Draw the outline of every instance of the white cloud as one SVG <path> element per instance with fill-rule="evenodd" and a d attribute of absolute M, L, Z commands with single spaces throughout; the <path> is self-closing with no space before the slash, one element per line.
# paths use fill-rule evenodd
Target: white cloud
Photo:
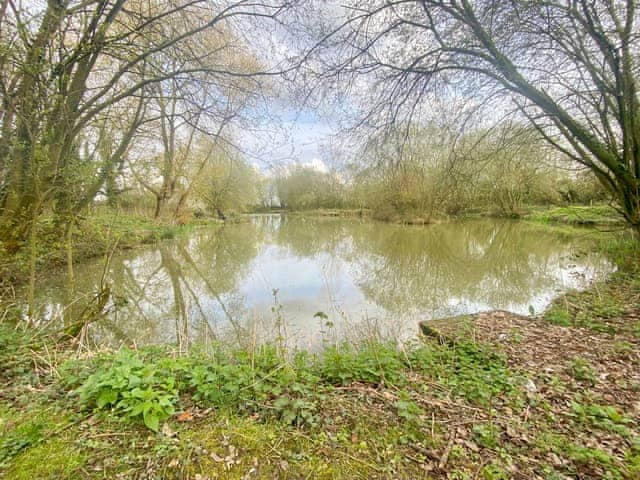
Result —
<path fill-rule="evenodd" d="M 312 169 L 322 173 L 328 173 L 329 170 L 324 161 L 318 158 L 312 158 L 311 161 L 304 163 L 304 166 Z"/>

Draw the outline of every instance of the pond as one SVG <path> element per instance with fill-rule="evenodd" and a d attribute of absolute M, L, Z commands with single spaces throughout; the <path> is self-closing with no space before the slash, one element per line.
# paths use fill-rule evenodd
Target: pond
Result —
<path fill-rule="evenodd" d="M 347 341 L 366 336 L 403 339 L 416 335 L 418 321 L 495 309 L 504 309 L 523 314 L 542 311 L 554 296 L 567 289 L 585 287 L 589 282 L 614 270 L 612 262 L 592 249 L 593 235 L 586 230 L 567 230 L 515 221 L 481 220 L 437 224 L 428 226 L 402 226 L 354 218 L 305 217 L 288 215 L 256 215 L 241 223 L 200 228 L 154 245 L 114 255 L 104 278 L 113 287 L 107 317 L 91 325 L 88 339 L 94 344 L 112 346 L 155 343 L 228 342 L 244 345 L 270 340 L 285 342 L 289 346 L 314 349 L 326 342 Z M 64 275 L 59 275 L 41 282 L 37 302 L 47 318 L 62 318 L 66 302 Z M 89 295 L 98 289 L 104 273 L 104 260 L 100 259 L 76 266 L 76 295 Z"/>

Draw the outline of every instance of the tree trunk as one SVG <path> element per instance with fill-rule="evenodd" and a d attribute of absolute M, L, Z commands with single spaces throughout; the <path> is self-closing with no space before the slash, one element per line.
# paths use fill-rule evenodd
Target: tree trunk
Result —
<path fill-rule="evenodd" d="M 73 220 L 69 220 L 65 228 L 65 242 L 66 256 L 67 278 L 66 304 L 64 312 L 64 321 L 66 327 L 71 324 L 73 320 L 73 311 L 74 291 L 75 283 L 73 263 Z"/>
<path fill-rule="evenodd" d="M 37 218 L 33 218 L 31 222 L 29 236 L 29 274 L 28 297 L 28 319 L 29 323 L 35 323 L 35 290 L 36 284 L 37 250 L 36 230 L 37 228 Z"/>

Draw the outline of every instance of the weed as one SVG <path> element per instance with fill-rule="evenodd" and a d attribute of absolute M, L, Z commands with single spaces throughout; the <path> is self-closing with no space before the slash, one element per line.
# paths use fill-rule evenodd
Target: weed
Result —
<path fill-rule="evenodd" d="M 450 473 L 450 478 L 453 480 L 471 480 L 472 478 L 471 474 L 461 471 L 456 469 Z"/>
<path fill-rule="evenodd" d="M 42 435 L 43 425 L 39 423 L 27 423 L 20 426 L 3 437 L 0 441 L 0 467 L 5 466 L 9 460 L 28 447 L 38 442 L 42 439 Z"/>
<path fill-rule="evenodd" d="M 592 365 L 585 359 L 578 357 L 574 357 L 571 361 L 568 368 L 569 372 L 574 379 L 584 382 L 590 385 L 594 385 L 596 381 L 596 371 Z"/>
<path fill-rule="evenodd" d="M 517 379 L 508 368 L 504 359 L 486 345 L 466 341 L 458 343 L 452 347 L 433 343 L 417 347 L 409 352 L 409 361 L 412 366 L 428 376 L 435 378 L 455 394 L 460 395 L 470 400 L 487 406 L 493 397 L 504 394 L 512 394 L 517 391 L 516 387 Z"/>
<path fill-rule="evenodd" d="M 293 398 L 286 396 L 282 396 L 273 401 L 273 407 L 278 413 L 279 417 L 285 424 L 292 425 L 305 425 L 314 426 L 317 422 L 317 412 L 318 408 L 316 403 L 311 401 L 300 398 Z"/>
<path fill-rule="evenodd" d="M 612 351 L 616 356 L 624 358 L 629 358 L 633 354 L 635 350 L 635 346 L 631 343 L 627 341 L 621 341 L 615 343 L 612 348 Z"/>
<path fill-rule="evenodd" d="M 633 441 L 632 445 L 627 451 L 625 455 L 625 461 L 627 469 L 629 472 L 631 477 L 640 477 L 640 437 L 636 437 Z"/>
<path fill-rule="evenodd" d="M 33 361 L 28 352 L 33 347 L 32 343 L 33 339 L 28 338 L 25 334 L 18 331 L 11 327 L 9 323 L 0 322 L 0 364 L 2 367 L 0 370 L 0 381 L 14 381 L 19 378 L 22 383 L 34 383 L 38 380 L 33 368 Z"/>
<path fill-rule="evenodd" d="M 419 405 L 412 401 L 411 400 L 409 395 L 407 392 L 401 391 L 399 394 L 399 399 L 395 403 L 395 407 L 397 411 L 397 415 L 401 418 L 408 422 L 415 422 L 423 413 L 423 412 Z"/>
<path fill-rule="evenodd" d="M 500 441 L 500 437 L 499 433 L 494 425 L 490 423 L 480 423 L 473 426 L 472 432 L 477 443 L 485 448 L 494 449 L 499 445 Z"/>
<path fill-rule="evenodd" d="M 323 356 L 323 360 L 320 370 L 321 377 L 331 383 L 343 385 L 354 382 L 363 382 L 377 384 L 388 384 L 397 385 L 404 382 L 404 377 L 402 373 L 404 366 L 397 349 L 391 346 L 372 344 L 368 344 L 359 350 L 354 352 L 353 348 L 347 345 L 327 348 Z"/>
<path fill-rule="evenodd" d="M 614 460 L 609 454 L 599 449 L 586 447 L 572 442 L 562 435 L 552 434 L 542 434 L 538 439 L 537 445 L 546 451 L 551 451 L 560 456 L 568 459 L 576 465 L 582 465 L 600 468 L 606 472 L 606 478 L 622 478 L 621 473 Z"/>
<path fill-rule="evenodd" d="M 136 353 L 123 350 L 111 358 L 98 361 L 95 373 L 86 377 L 84 372 L 67 366 L 63 371 L 71 376 L 66 383 L 82 382 L 78 390 L 82 404 L 98 410 L 110 410 L 126 418 L 141 419 L 151 430 L 158 430 L 160 423 L 174 413 L 180 396 L 188 393 L 196 404 L 230 409 L 239 413 L 257 412 L 266 417 L 273 416 L 288 424 L 315 425 L 324 390 L 336 385 L 345 385 L 355 382 L 395 385 L 405 385 L 407 368 L 415 368 L 437 378 L 452 390 L 473 401 L 488 404 L 495 395 L 514 392 L 517 381 L 501 357 L 484 346 L 471 343 L 460 343 L 453 348 L 437 344 L 422 344 L 411 347 L 406 358 L 395 346 L 370 343 L 359 348 L 340 346 L 328 348 L 320 358 L 301 353 L 290 360 L 283 358 L 278 347 L 266 346 L 253 353 L 244 351 L 228 353 L 218 352 L 212 357 L 155 358 L 151 349 Z M 422 412 L 407 394 L 399 399 L 395 406 L 399 417 L 413 422 Z"/>
<path fill-rule="evenodd" d="M 628 437 L 632 434 L 627 427 L 632 421 L 621 413 L 615 408 L 611 406 L 600 405 L 596 404 L 584 404 L 573 401 L 571 404 L 574 415 L 578 421 L 589 424 L 600 429 L 617 433 L 624 437 Z"/>
<path fill-rule="evenodd" d="M 545 320 L 552 324 L 562 326 L 569 326 L 573 325 L 573 320 L 571 315 L 566 308 L 556 305 L 554 305 L 547 310 L 544 315 Z"/>
<path fill-rule="evenodd" d="M 485 480 L 509 480 L 511 477 L 501 466 L 494 462 L 493 462 L 483 467 L 482 472 L 482 478 Z"/>

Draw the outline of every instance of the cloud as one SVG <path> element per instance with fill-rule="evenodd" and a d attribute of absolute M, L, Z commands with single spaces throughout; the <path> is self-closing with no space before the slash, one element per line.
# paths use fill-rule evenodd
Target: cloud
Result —
<path fill-rule="evenodd" d="M 310 168 L 319 172 L 324 173 L 328 173 L 329 170 L 324 161 L 319 158 L 313 158 L 312 160 L 303 164 L 305 167 Z"/>

